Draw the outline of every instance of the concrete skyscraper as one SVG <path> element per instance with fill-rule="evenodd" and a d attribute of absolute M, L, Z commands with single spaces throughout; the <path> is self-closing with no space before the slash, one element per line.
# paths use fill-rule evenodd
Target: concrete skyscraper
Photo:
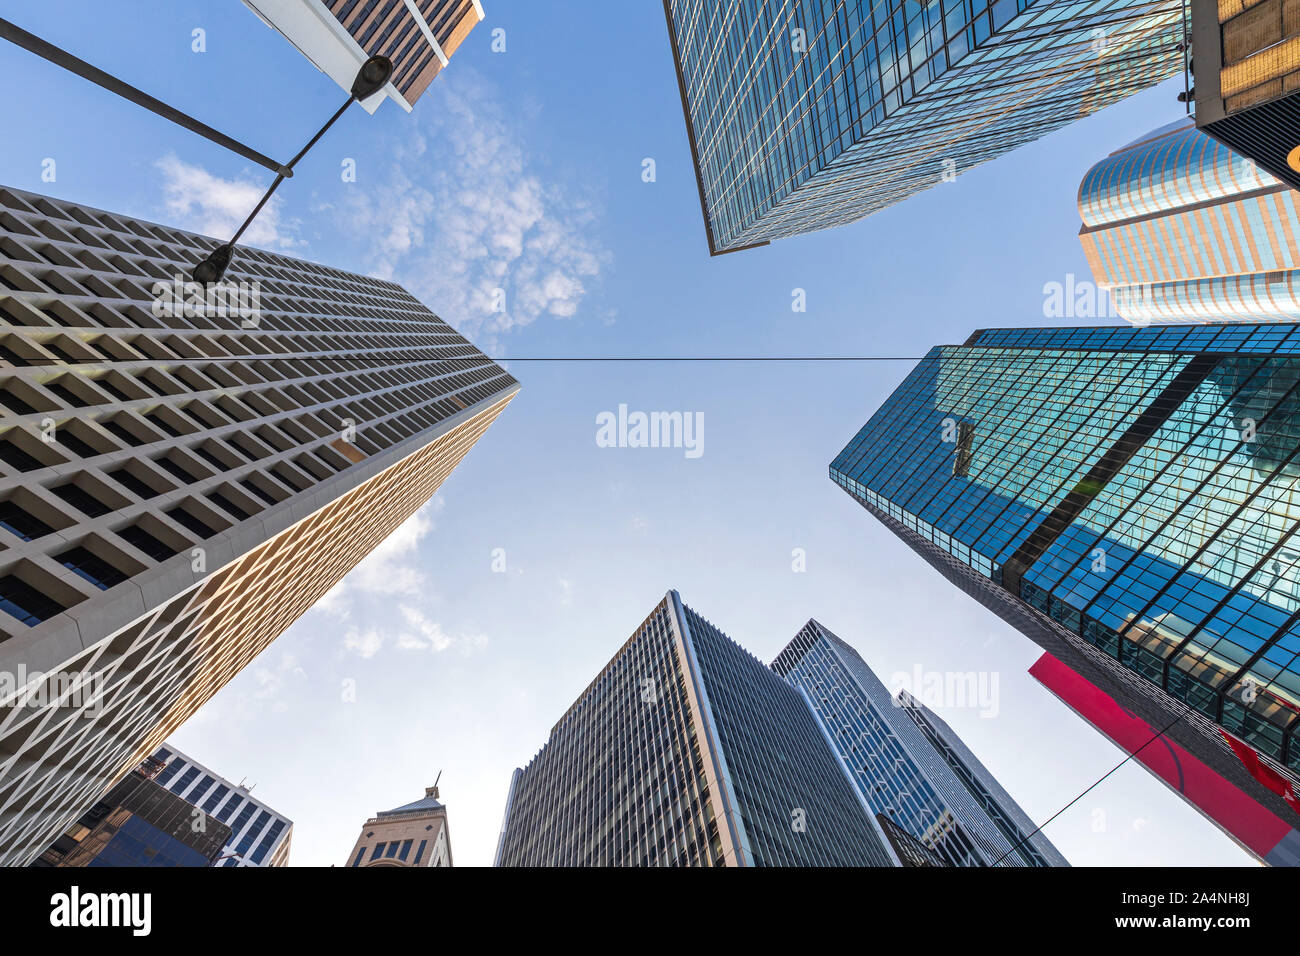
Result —
<path fill-rule="evenodd" d="M 981 330 L 961 345 L 934 347 L 830 465 L 832 479 L 958 588 L 990 608 L 1150 727 L 1160 731 L 1291 827 L 1262 857 L 1273 863 L 1300 862 L 1300 817 L 1291 806 L 1300 771 L 1300 486 L 1300 325 L 1280 324 Z"/>
<path fill-rule="evenodd" d="M 806 702 L 805 696 L 681 602 L 671 590 L 553 728 L 547 744 L 511 781 L 496 863 L 500 866 L 899 866 L 899 859 Z"/>
<path fill-rule="evenodd" d="M 951 866 L 1069 866 L 1062 856 L 977 759 L 943 721 L 910 697 L 895 698 L 852 647 L 815 620 L 808 622 L 771 665 L 773 670 L 804 692 L 873 812 L 883 814 Z"/>
<path fill-rule="evenodd" d="M 1081 181 L 1078 203 L 1083 225 L 1079 237 L 1098 287 L 1108 290 L 1115 313 L 1136 324 L 1150 323 L 1300 321 L 1300 194 L 1183 119 L 1146 135 L 1098 162 Z"/>
<path fill-rule="evenodd" d="M 422 506 L 517 392 L 515 380 L 396 284 L 250 248 L 240 248 L 222 286 L 185 283 L 189 269 L 218 245 L 209 238 L 29 193 L 0 189 L 0 751 L 0 864 L 27 863 L 121 777 L 137 765 L 385 537 Z"/>
<path fill-rule="evenodd" d="M 447 824 L 447 810 L 440 800 L 437 784 L 426 789 L 423 798 L 387 811 L 381 811 L 366 822 L 349 857 L 349 865 L 354 867 L 385 866 L 412 867 L 452 867 L 452 856 Z"/>
<path fill-rule="evenodd" d="M 481 0 L 243 0 L 246 6 L 290 41 L 310 61 L 348 92 L 361 65 L 371 56 L 384 55 L 394 63 L 393 76 L 384 89 L 361 103 L 372 114 L 386 96 L 408 112 L 476 25 L 485 17 Z"/>
<path fill-rule="evenodd" d="M 963 172 L 1178 73 L 1182 69 L 1183 9 L 1175 0 L 1001 0 L 988 4 L 966 0 L 854 0 L 833 4 L 762 0 L 728 4 L 699 0 L 663 0 L 711 253 L 724 253 L 860 219 L 924 189 L 953 180 Z"/>

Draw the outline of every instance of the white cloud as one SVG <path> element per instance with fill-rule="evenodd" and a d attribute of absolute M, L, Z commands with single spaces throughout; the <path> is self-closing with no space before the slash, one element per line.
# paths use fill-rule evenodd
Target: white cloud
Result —
<path fill-rule="evenodd" d="M 170 152 L 154 163 L 163 176 L 163 197 L 169 223 L 222 240 L 228 239 L 255 207 L 270 183 L 260 184 L 249 179 L 227 180 L 214 175 L 202 167 L 186 163 Z M 277 194 L 271 198 L 241 238 L 241 242 L 254 246 L 290 249 L 306 245 L 297 236 L 298 222 L 283 219 L 281 197 Z"/>
<path fill-rule="evenodd" d="M 255 697 L 266 698 L 279 695 L 287 678 L 306 679 L 306 674 L 294 655 L 282 654 L 277 661 L 257 666 L 253 672 L 257 687 Z"/>
<path fill-rule="evenodd" d="M 435 527 L 435 516 L 446 506 L 443 498 L 436 496 L 404 522 L 377 546 L 347 575 L 318 601 L 314 608 L 338 617 L 350 617 L 352 601 L 357 597 L 387 598 L 396 597 L 413 597 L 428 592 L 427 577 L 421 568 L 418 556 L 418 545 Z"/>
<path fill-rule="evenodd" d="M 366 660 L 376 655 L 384 643 L 384 638 L 376 629 L 370 628 L 363 631 L 356 627 L 352 627 L 345 633 L 343 646 L 345 650 L 356 654 Z"/>
<path fill-rule="evenodd" d="M 543 317 L 568 318 L 575 315 L 610 256 L 589 237 L 597 214 L 587 201 L 541 179 L 484 81 L 465 68 L 458 73 L 456 91 L 424 104 L 418 120 L 426 126 L 394 153 L 394 162 L 379 185 L 358 184 L 345 202 L 334 208 L 352 234 L 373 236 L 370 266 L 376 275 L 399 282 L 480 347 L 496 351 L 503 334 Z M 505 290 L 504 309 L 495 309 L 497 290 Z"/>
<path fill-rule="evenodd" d="M 417 608 L 404 604 L 400 609 L 405 626 L 397 639 L 397 648 L 407 650 L 430 650 L 438 654 L 453 648 L 463 656 L 468 656 L 486 647 L 488 643 L 487 635 L 477 634 L 454 636 L 448 635 L 439 623 L 429 618 Z"/>

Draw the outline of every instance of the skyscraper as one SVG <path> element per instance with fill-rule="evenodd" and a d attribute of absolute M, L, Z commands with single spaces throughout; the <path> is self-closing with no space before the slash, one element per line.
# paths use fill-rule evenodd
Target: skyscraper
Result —
<path fill-rule="evenodd" d="M 1267 324 L 991 330 L 976 331 L 963 345 L 934 347 L 831 464 L 831 478 L 942 574 L 1150 725 L 1174 740 L 1283 819 L 1295 820 L 1295 812 L 1264 780 L 1273 773 L 1293 785 L 1300 773 L 1300 667 L 1300 568 L 1300 495 L 1300 325 Z"/>
<path fill-rule="evenodd" d="M 1001 0 L 987 5 L 969 0 L 804 3 L 764 0 L 732 5 L 701 0 L 663 0 L 711 254 L 720 254 L 860 219 L 1163 80 L 1182 70 L 1182 6 L 1173 0 Z"/>
<path fill-rule="evenodd" d="M 548 742 L 526 767 L 513 774 L 496 859 L 497 866 L 817 866 L 899 866 L 898 859 L 801 693 L 685 605 L 671 590 L 552 729 Z"/>
<path fill-rule="evenodd" d="M 387 811 L 381 811 L 366 822 L 348 859 L 350 866 L 452 867 L 452 858 L 447 825 L 447 811 L 439 799 L 439 788 L 435 785 L 425 789 L 424 798 Z"/>
<path fill-rule="evenodd" d="M 946 724 L 913 699 L 894 698 L 857 652 L 816 620 L 809 621 L 771 665 L 773 670 L 805 693 L 868 804 L 938 855 L 949 866 L 1068 866 L 1066 861 L 1026 815 Z"/>
<path fill-rule="evenodd" d="M 218 244 L 212 239 L 42 196 L 0 188 L 0 683 L 0 864 L 28 862 L 117 780 L 134 767 L 403 521 L 423 505 L 518 390 L 517 382 L 397 285 L 251 248 L 240 250 L 223 286 L 186 284 L 183 274 Z"/>
<path fill-rule="evenodd" d="M 252 795 L 248 788 L 225 779 L 168 744 L 157 751 L 152 758 L 163 767 L 155 778 L 157 783 L 230 828 L 231 833 L 214 865 L 224 867 L 275 867 L 288 865 L 293 822 Z"/>
<path fill-rule="evenodd" d="M 1300 188 L 1300 22 L 1291 0 L 1189 0 L 1195 73 L 1194 98 L 1196 125 L 1240 154 L 1250 158 L 1292 188 Z"/>
<path fill-rule="evenodd" d="M 1300 222 L 1295 191 L 1206 134 L 1185 119 L 1156 130 L 1106 157 L 1086 173 L 1079 190 L 1080 240 L 1097 285 L 1108 290 L 1116 313 L 1137 325 L 1155 322 L 1300 321 Z"/>
<path fill-rule="evenodd" d="M 371 56 L 384 55 L 394 63 L 393 76 L 383 91 L 361 102 L 371 114 L 387 96 L 408 112 L 476 25 L 485 17 L 481 0 L 243 0 L 246 6 L 282 35 L 345 91 L 349 91 L 361 65 Z"/>

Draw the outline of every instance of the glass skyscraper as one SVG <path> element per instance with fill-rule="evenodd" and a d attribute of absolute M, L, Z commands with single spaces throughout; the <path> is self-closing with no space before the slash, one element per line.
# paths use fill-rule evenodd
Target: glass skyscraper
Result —
<path fill-rule="evenodd" d="M 1182 68 L 1183 8 L 1173 0 L 886 0 L 718 2 L 714 0 L 665 0 L 664 5 L 711 253 L 723 253 L 860 219 L 1178 73 Z"/>
<path fill-rule="evenodd" d="M 910 697 L 894 697 L 855 650 L 814 619 L 806 624 L 772 664 L 772 669 L 805 692 L 868 804 L 952 866 L 1068 866 L 1067 862 L 985 768 L 944 722 Z"/>
<path fill-rule="evenodd" d="M 1170 726 L 1169 735 L 1262 803 L 1289 819 L 1295 812 L 1251 774 L 1219 733 L 1220 728 L 1258 752 L 1265 766 L 1294 782 L 1300 774 L 1300 675 L 1295 654 L 1300 650 L 1300 487 L 1300 326 L 1292 324 L 979 330 L 962 345 L 934 347 L 830 465 L 831 478 L 944 575 L 1155 728 Z"/>
<path fill-rule="evenodd" d="M 801 693 L 684 604 L 671 590 L 553 728 L 548 742 L 531 762 L 513 775 L 496 860 L 497 866 L 892 866 L 900 862 Z"/>
<path fill-rule="evenodd" d="M 1108 288 L 1116 313 L 1137 325 L 1155 322 L 1300 321 L 1300 215 L 1297 210 L 1298 193 L 1183 119 L 1154 131 L 1110 155 L 1089 170 L 1080 187 L 1081 242 L 1098 287 Z"/>

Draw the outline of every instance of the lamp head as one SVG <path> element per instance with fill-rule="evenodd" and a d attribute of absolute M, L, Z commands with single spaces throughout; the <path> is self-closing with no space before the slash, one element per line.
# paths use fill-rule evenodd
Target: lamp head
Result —
<path fill-rule="evenodd" d="M 393 63 L 389 58 L 381 55 L 369 57 L 361 66 L 351 87 L 351 95 L 359 101 L 367 99 L 386 85 L 393 73 Z"/>
<path fill-rule="evenodd" d="M 196 266 L 192 274 L 195 281 L 204 285 L 221 281 L 230 263 L 234 250 L 232 244 L 224 244 L 213 251 L 209 256 Z"/>

